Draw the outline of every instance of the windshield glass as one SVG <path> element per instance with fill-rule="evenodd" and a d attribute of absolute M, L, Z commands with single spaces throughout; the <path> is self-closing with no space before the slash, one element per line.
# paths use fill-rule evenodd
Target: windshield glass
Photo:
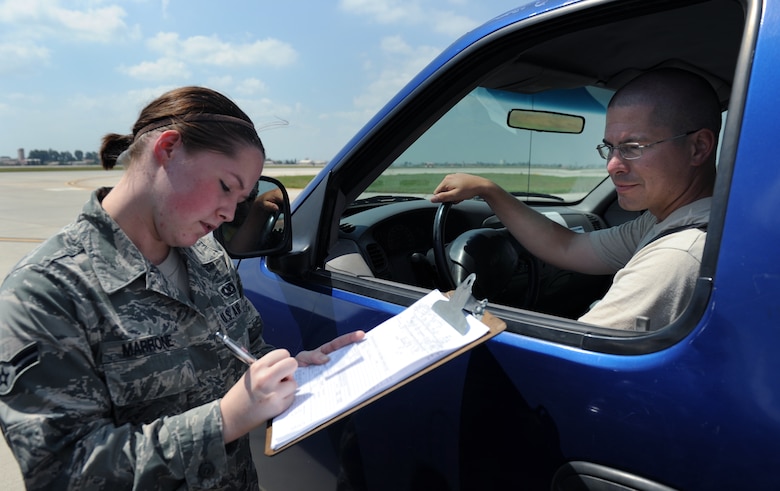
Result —
<path fill-rule="evenodd" d="M 478 174 L 495 181 L 508 191 L 526 200 L 578 201 L 607 177 L 606 163 L 597 153 L 595 148 L 603 139 L 606 108 L 611 92 L 592 87 L 542 92 L 531 95 L 478 87 L 461 100 L 404 152 L 360 197 L 365 198 L 381 195 L 429 197 L 444 175 L 455 172 Z M 581 132 L 573 133 L 570 127 L 551 128 L 545 131 L 511 128 L 509 112 L 517 109 L 553 113 L 583 126 Z"/>

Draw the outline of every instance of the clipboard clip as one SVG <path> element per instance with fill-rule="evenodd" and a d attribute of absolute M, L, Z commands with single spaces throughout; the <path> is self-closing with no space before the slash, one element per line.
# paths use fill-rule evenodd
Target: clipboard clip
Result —
<path fill-rule="evenodd" d="M 456 329 L 460 334 L 466 334 L 469 328 L 464 311 L 473 315 L 476 319 L 481 320 L 488 302 L 488 299 L 478 300 L 472 295 L 472 287 L 476 279 L 476 273 L 471 273 L 465 280 L 458 285 L 448 300 L 437 300 L 432 306 L 432 310 Z"/>

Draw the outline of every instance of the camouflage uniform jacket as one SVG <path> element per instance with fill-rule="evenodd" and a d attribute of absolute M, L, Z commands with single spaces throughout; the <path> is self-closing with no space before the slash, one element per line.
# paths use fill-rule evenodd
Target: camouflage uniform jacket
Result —
<path fill-rule="evenodd" d="M 180 250 L 188 271 L 191 293 L 189 298 L 149 262 L 101 207 L 100 200 L 108 191 L 96 190 L 77 220 L 32 252 L 13 269 L 0 288 L 0 420 L 4 434 L 20 466 L 28 489 L 94 489 L 99 490 L 140 489 L 258 489 L 248 436 L 224 445 L 219 400 L 246 370 L 211 334 L 220 327 L 259 356 L 273 349 L 262 341 L 262 320 L 245 296 L 236 271 L 221 247 L 209 235 L 190 248 Z"/>

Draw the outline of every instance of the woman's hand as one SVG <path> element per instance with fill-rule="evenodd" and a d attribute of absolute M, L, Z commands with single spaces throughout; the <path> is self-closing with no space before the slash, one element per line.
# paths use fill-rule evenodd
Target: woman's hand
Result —
<path fill-rule="evenodd" d="M 300 366 L 317 365 L 326 363 L 329 359 L 328 354 L 340 348 L 359 341 L 363 339 L 365 335 L 364 331 L 358 330 L 338 337 L 324 344 L 315 350 L 307 351 L 302 351 L 297 354 L 295 358 Z"/>
<path fill-rule="evenodd" d="M 267 354 L 253 363 L 241 378 L 225 395 L 220 402 L 223 424 L 223 442 L 228 443 L 240 437 L 281 413 L 292 404 L 297 386 L 293 376 L 298 364 L 286 349 L 277 349 Z"/>

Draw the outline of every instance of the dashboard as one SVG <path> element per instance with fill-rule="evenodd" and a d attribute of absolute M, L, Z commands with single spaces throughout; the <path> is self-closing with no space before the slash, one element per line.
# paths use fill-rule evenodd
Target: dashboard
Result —
<path fill-rule="evenodd" d="M 371 277 L 429 289 L 442 288 L 433 255 L 433 224 L 438 205 L 423 199 L 384 204 L 363 210 L 341 218 L 338 243 L 332 249 L 326 264 L 326 269 L 363 277 Z M 515 244 L 523 259 L 517 262 L 506 285 L 489 298 L 490 302 L 571 318 L 578 317 L 587 310 L 591 303 L 601 297 L 611 283 L 611 276 L 593 276 L 560 269 L 531 257 L 520 245 Z M 444 233 L 445 243 L 449 244 L 463 233 L 476 229 L 502 229 L 503 226 L 486 203 L 480 200 L 468 200 L 451 207 L 447 218 Z M 555 221 L 577 232 L 588 232 L 607 227 L 605 220 L 593 213 L 576 211 L 564 206 L 534 207 Z M 484 256 L 479 261 L 490 262 L 490 250 L 478 253 Z M 529 289 L 533 284 L 535 292 L 529 297 Z"/>

